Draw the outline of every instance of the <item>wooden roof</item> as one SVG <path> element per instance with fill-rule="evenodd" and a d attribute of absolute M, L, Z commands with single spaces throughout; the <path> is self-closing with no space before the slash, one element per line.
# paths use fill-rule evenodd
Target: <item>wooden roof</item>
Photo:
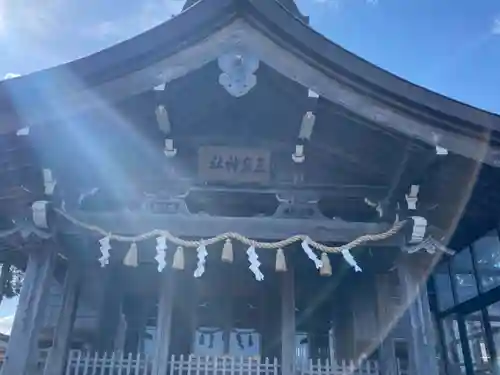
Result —
<path fill-rule="evenodd" d="M 442 145 L 460 154 L 495 165 L 499 163 L 497 147 L 484 148 L 489 144 L 496 142 L 500 128 L 500 117 L 455 101 L 412 84 L 385 71 L 348 52 L 313 30 L 279 3 L 273 0 L 206 0 L 197 3 L 173 19 L 143 34 L 88 57 L 23 77 L 6 81 L 0 84 L 0 117 L 3 131 L 45 121 L 56 113 L 51 106 L 57 105 L 60 116 L 108 101 L 115 101 L 184 75 L 215 59 L 223 52 L 235 46 L 243 46 L 281 73 L 314 90 L 324 97 L 382 126 L 431 143 L 438 137 Z"/>
<path fill-rule="evenodd" d="M 320 193 L 322 209 L 327 216 L 376 221 L 376 211 L 363 203 L 365 197 L 377 201 L 402 201 L 411 183 L 421 184 L 424 208 L 439 223 L 444 211 L 461 216 L 463 205 L 471 212 L 489 211 L 479 215 L 480 228 L 488 226 L 500 211 L 500 199 L 484 202 L 484 189 L 458 183 L 467 177 L 480 179 L 483 187 L 498 178 L 500 117 L 460 103 L 405 81 L 353 55 L 311 29 L 293 5 L 272 0 L 202 0 L 188 6 L 179 16 L 141 35 L 90 56 L 56 67 L 0 83 L 0 133 L 7 143 L 29 146 L 27 152 L 2 153 L 2 158 L 16 161 L 11 171 L 5 166 L 0 173 L 11 173 L 12 178 L 1 180 L 5 185 L 23 195 L 23 200 L 13 200 L 2 213 L 6 218 L 29 207 L 29 202 L 43 197 L 40 170 L 47 167 L 52 169 L 66 195 L 60 198 L 69 204 L 92 187 L 102 187 L 110 177 L 109 160 L 119 166 L 129 185 L 118 179 L 114 181 L 130 197 L 146 193 L 161 197 L 166 187 L 172 190 L 196 185 L 196 151 L 200 145 L 215 144 L 269 148 L 273 153 L 276 172 L 267 186 L 231 187 L 233 194 L 280 191 L 309 189 Z M 242 98 L 232 98 L 218 83 L 219 69 L 216 59 L 233 48 L 244 49 L 260 59 L 256 87 Z M 292 178 L 296 167 L 290 160 L 302 117 L 310 109 L 316 114 L 315 129 L 307 149 L 303 183 L 298 184 Z M 190 204 L 200 212 L 218 210 L 225 205 L 243 211 L 240 201 L 265 212 L 277 207 L 276 201 L 252 201 L 247 194 L 244 199 L 212 194 L 208 200 L 195 194 L 190 195 Z M 154 112 L 158 104 L 165 105 L 169 112 L 179 153 L 167 166 L 162 150 L 165 135 L 157 127 Z M 439 159 L 433 150 L 437 140 L 451 152 L 450 157 Z M 11 132 L 26 126 L 32 127 L 28 142 L 22 141 Z M 166 82 L 167 90 L 158 93 L 152 88 Z M 308 88 L 318 93 L 319 99 L 308 98 Z M 477 174 L 478 162 L 490 165 Z M 485 190 L 494 195 L 491 185 Z M 105 157 L 91 157 L 101 152 Z"/>

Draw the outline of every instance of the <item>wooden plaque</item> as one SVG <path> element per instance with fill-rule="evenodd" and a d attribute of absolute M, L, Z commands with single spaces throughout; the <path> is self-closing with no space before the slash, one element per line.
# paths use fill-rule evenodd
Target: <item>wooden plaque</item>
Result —
<path fill-rule="evenodd" d="M 198 170 L 199 178 L 208 182 L 212 181 L 240 183 L 268 183 L 270 179 L 271 153 L 267 150 L 244 148 L 236 148 L 221 146 L 204 146 L 199 148 L 198 159 Z"/>

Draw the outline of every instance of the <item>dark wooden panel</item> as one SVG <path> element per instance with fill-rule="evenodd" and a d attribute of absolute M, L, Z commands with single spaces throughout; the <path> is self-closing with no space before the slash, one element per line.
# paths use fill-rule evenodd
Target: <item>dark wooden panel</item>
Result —
<path fill-rule="evenodd" d="M 288 219 L 260 218 L 212 217 L 201 215 L 179 215 L 136 213 L 126 214 L 122 212 L 110 213 L 92 213 L 80 211 L 71 211 L 70 215 L 80 221 L 103 228 L 106 232 L 133 235 L 157 229 L 168 230 L 178 236 L 184 237 L 205 238 L 228 232 L 237 232 L 253 239 L 280 240 L 298 234 L 305 234 L 317 241 L 339 243 L 348 242 L 362 235 L 387 231 L 392 226 L 388 224 L 345 222 L 340 220 Z M 400 246 L 405 242 L 403 233 L 399 233 L 383 241 L 373 242 L 373 246 Z M 59 231 L 69 233 L 81 232 L 80 228 L 76 227 L 60 216 L 56 220 L 55 226 Z"/>

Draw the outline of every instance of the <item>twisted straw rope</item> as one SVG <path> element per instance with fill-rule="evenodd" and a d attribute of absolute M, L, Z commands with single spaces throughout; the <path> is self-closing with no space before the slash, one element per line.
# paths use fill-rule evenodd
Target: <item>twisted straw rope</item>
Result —
<path fill-rule="evenodd" d="M 306 240 L 309 245 L 319 251 L 327 253 L 339 253 L 343 251 L 349 250 L 364 243 L 378 241 L 388 238 L 399 232 L 407 221 L 396 221 L 390 229 L 381 233 L 364 235 L 346 244 L 336 247 L 328 246 L 310 239 L 307 235 L 299 234 L 277 242 L 261 242 L 250 239 L 238 233 L 232 232 L 224 233 L 211 238 L 200 240 L 185 240 L 175 236 L 168 231 L 156 229 L 145 233 L 134 236 L 127 236 L 112 234 L 97 226 L 85 223 L 73 217 L 60 209 L 54 208 L 56 212 L 75 225 L 90 231 L 98 233 L 113 240 L 124 242 L 137 242 L 156 237 L 163 236 L 169 241 L 179 246 L 190 248 L 196 248 L 203 244 L 207 246 L 229 239 L 234 239 L 248 246 L 264 249 L 276 249 L 283 248 L 297 242 Z"/>

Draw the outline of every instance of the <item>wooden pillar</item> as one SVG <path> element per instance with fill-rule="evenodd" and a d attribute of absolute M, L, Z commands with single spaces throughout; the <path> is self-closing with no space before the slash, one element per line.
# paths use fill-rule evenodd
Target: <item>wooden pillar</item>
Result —
<path fill-rule="evenodd" d="M 355 358 L 355 337 L 353 309 L 352 297 L 347 289 L 339 288 L 338 291 L 339 294 L 338 299 L 343 302 L 334 306 L 334 312 L 335 316 L 334 321 L 334 329 L 336 340 L 338 343 L 336 354 L 338 360 L 351 360 Z"/>
<path fill-rule="evenodd" d="M 291 375 L 295 374 L 295 338 L 296 334 L 295 309 L 295 298 L 294 275 L 293 269 L 291 268 L 282 274 L 282 286 L 281 297 L 282 304 L 281 308 L 282 320 L 281 345 L 282 343 L 281 357 L 282 375 Z"/>
<path fill-rule="evenodd" d="M 42 247 L 30 253 L 24 280 L 6 354 L 5 361 L 1 369 L 0 375 L 32 375 L 36 365 L 39 333 L 44 322 L 46 308 L 49 290 L 52 279 L 56 256 L 54 249 L 47 246 Z"/>
<path fill-rule="evenodd" d="M 222 319 L 223 351 L 224 355 L 229 355 L 230 351 L 230 342 L 231 334 L 233 327 L 233 299 L 235 295 L 234 292 L 232 283 L 227 283 L 224 288 L 222 293 L 220 297 L 221 299 L 220 312 Z M 234 274 L 235 266 L 229 264 L 223 264 L 221 274 L 223 278 L 228 277 L 226 278 L 233 281 L 236 276 L 235 272 Z M 224 285 L 223 279 L 220 280 L 220 286 Z"/>
<path fill-rule="evenodd" d="M 189 272 L 175 272 L 175 285 L 182 285 L 182 289 L 174 290 L 171 299 L 173 303 L 173 310 L 171 315 L 175 317 L 175 323 L 172 327 L 169 334 L 170 350 L 170 355 L 190 355 L 192 347 L 194 332 L 192 331 L 193 325 L 194 305 L 192 300 L 194 295 L 193 288 L 195 280 Z M 223 314 L 222 308 L 219 314 Z"/>
<path fill-rule="evenodd" d="M 141 348 L 141 343 L 142 337 L 147 321 L 148 313 L 151 306 L 152 305 L 148 294 L 147 298 L 143 296 L 137 296 L 133 295 L 128 297 L 124 304 L 124 311 L 126 315 L 127 330 L 124 353 L 138 353 Z M 156 297 L 154 302 L 156 304 Z"/>
<path fill-rule="evenodd" d="M 113 265 L 106 267 L 103 271 L 105 272 L 104 279 L 104 290 L 99 311 L 99 320 L 97 338 L 94 346 L 99 353 L 114 352 L 115 340 L 118 330 L 118 326 L 120 322 L 120 312 L 122 311 L 123 295 L 124 289 L 119 267 L 122 267 L 119 265 Z"/>
<path fill-rule="evenodd" d="M 281 326 L 281 313 L 280 308 L 281 302 L 279 298 L 281 291 L 281 287 L 280 283 L 282 275 L 281 273 L 275 273 L 277 274 L 267 275 L 265 281 L 266 285 L 263 291 L 260 295 L 260 305 L 261 337 L 262 347 L 261 352 L 263 357 L 276 358 L 280 358 Z"/>
<path fill-rule="evenodd" d="M 158 314 L 156 332 L 155 349 L 153 361 L 153 368 L 152 375 L 163 375 L 167 373 L 169 357 L 170 337 L 171 333 L 173 306 L 173 298 L 175 278 L 175 271 L 168 269 L 164 269 L 160 276 L 159 297 Z"/>
<path fill-rule="evenodd" d="M 399 262 L 398 270 L 403 292 L 405 303 L 410 322 L 410 327 L 407 333 L 410 356 L 410 371 L 411 375 L 439 375 L 439 370 L 436 349 L 435 333 L 429 303 L 426 285 L 427 275 L 427 270 L 432 266 L 433 258 L 428 255 L 423 254 L 419 255 L 416 254 L 412 255 L 405 255 L 401 262 Z"/>
<path fill-rule="evenodd" d="M 387 375 L 397 375 L 397 365 L 391 331 L 399 320 L 399 318 L 396 313 L 396 306 L 393 306 L 393 300 L 391 294 L 391 277 L 387 274 L 383 274 L 379 275 L 376 275 L 376 294 L 377 316 L 377 325 L 379 328 L 379 338 L 378 357 L 380 373 Z"/>
<path fill-rule="evenodd" d="M 57 325 L 54 334 L 53 343 L 47 359 L 44 371 L 44 375 L 58 375 L 62 374 L 64 369 L 70 342 L 70 338 L 76 315 L 80 290 L 80 272 L 76 264 L 70 263 L 67 269 L 63 289 L 62 303 L 58 318 Z"/>
<path fill-rule="evenodd" d="M 126 339 L 127 325 L 124 313 L 122 308 L 119 315 L 119 322 L 114 341 L 114 352 L 124 352 L 125 344 Z"/>

